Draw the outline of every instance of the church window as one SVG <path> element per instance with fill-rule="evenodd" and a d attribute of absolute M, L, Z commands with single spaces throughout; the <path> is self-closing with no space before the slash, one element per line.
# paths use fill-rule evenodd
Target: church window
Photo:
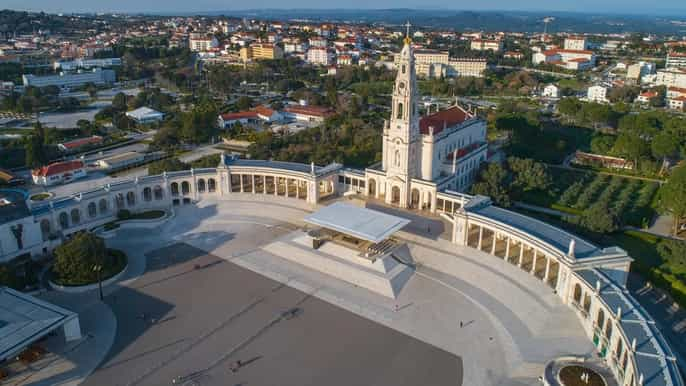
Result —
<path fill-rule="evenodd" d="M 400 166 L 400 154 L 399 150 L 396 150 L 395 153 L 394 162 L 395 166 Z"/>
<path fill-rule="evenodd" d="M 406 72 L 406 66 L 404 63 L 401 67 L 401 71 L 404 75 Z"/>
<path fill-rule="evenodd" d="M 402 103 L 398 103 L 397 107 L 396 116 L 397 119 L 402 119 L 403 117 L 403 105 Z"/>

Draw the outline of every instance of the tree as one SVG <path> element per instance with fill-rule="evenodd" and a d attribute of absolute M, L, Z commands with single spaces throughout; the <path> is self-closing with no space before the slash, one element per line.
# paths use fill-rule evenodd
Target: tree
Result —
<path fill-rule="evenodd" d="M 164 172 L 170 172 L 174 171 L 187 170 L 190 168 L 189 165 L 181 161 L 177 158 L 169 158 L 167 159 L 161 160 L 150 164 L 148 167 L 148 175 L 154 175 L 161 174 Z"/>
<path fill-rule="evenodd" d="M 608 203 L 604 201 L 600 201 L 583 211 L 581 215 L 579 221 L 582 226 L 594 232 L 603 233 L 612 233 L 619 229 L 619 219 L 616 213 L 610 209 Z"/>
<path fill-rule="evenodd" d="M 53 267 L 53 272 L 57 274 L 60 282 L 65 283 L 81 284 L 97 282 L 97 273 L 92 268 L 96 266 L 103 266 L 107 263 L 107 252 L 103 239 L 89 232 L 82 232 L 76 234 L 72 239 L 67 241 L 55 249 L 55 263 Z"/>
<path fill-rule="evenodd" d="M 658 243 L 657 248 L 658 253 L 662 258 L 665 264 L 673 268 L 682 269 L 686 268 L 686 242 L 677 240 L 664 239 Z"/>
<path fill-rule="evenodd" d="M 504 207 L 509 207 L 511 203 L 510 200 L 509 192 L 505 187 L 510 185 L 507 180 L 508 175 L 507 170 L 497 163 L 488 163 L 486 167 L 482 169 L 477 182 L 472 185 L 471 193 L 488 196 L 497 204 Z"/>
<path fill-rule="evenodd" d="M 240 111 L 248 110 L 252 107 L 253 101 L 250 97 L 246 96 L 242 96 L 237 100 L 236 104 L 236 108 Z"/>
<path fill-rule="evenodd" d="M 615 143 L 615 137 L 611 135 L 595 134 L 592 139 L 590 145 L 592 153 L 605 155 L 609 154 Z"/>
<path fill-rule="evenodd" d="M 674 168 L 671 175 L 668 179 L 666 183 L 664 183 L 660 189 L 660 204 L 662 208 L 672 213 L 674 219 L 673 226 L 673 231 L 675 235 L 678 231 L 679 224 L 686 215 L 686 164 L 682 164 Z"/>
<path fill-rule="evenodd" d="M 25 162 L 28 167 L 35 168 L 44 165 L 47 161 L 45 154 L 43 143 L 43 139 L 38 135 L 35 134 L 28 137 L 26 141 L 25 148 Z"/>
<path fill-rule="evenodd" d="M 550 187 L 552 180 L 546 168 L 542 163 L 536 162 L 532 159 L 526 158 L 510 157 L 507 161 L 509 168 L 513 175 L 512 182 L 512 187 L 522 192 L 525 192 L 533 190 L 540 190 L 544 191 Z"/>
<path fill-rule="evenodd" d="M 679 149 L 679 142 L 677 138 L 670 133 L 666 132 L 661 132 L 654 137 L 651 143 L 651 149 L 654 159 L 664 159 L 673 156 L 677 154 Z"/>
<path fill-rule="evenodd" d="M 118 92 L 114 97 L 112 102 L 112 106 L 113 110 L 120 112 L 122 111 L 126 111 L 128 107 L 128 102 L 127 95 L 122 92 Z"/>

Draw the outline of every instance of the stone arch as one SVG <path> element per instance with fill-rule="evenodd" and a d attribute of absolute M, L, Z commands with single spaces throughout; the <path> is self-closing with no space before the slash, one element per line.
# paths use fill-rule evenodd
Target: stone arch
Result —
<path fill-rule="evenodd" d="M 126 197 L 126 202 L 128 207 L 134 206 L 136 203 L 136 197 L 134 192 L 132 191 L 128 191 Z"/>
<path fill-rule="evenodd" d="M 176 182 L 172 182 L 170 186 L 171 188 L 171 192 L 172 196 L 178 196 L 179 194 L 179 184 Z"/>
<path fill-rule="evenodd" d="M 605 313 L 603 309 L 601 307 L 598 312 L 596 320 L 596 324 L 598 327 L 598 328 L 602 330 L 605 322 Z"/>
<path fill-rule="evenodd" d="M 182 181 L 181 186 L 181 191 L 182 195 L 186 195 L 190 194 L 190 185 L 188 181 Z"/>
<path fill-rule="evenodd" d="M 152 189 L 149 187 L 145 187 L 142 192 L 143 200 L 147 202 L 152 201 Z"/>
<path fill-rule="evenodd" d="M 88 205 L 87 209 L 89 217 L 92 218 L 96 217 L 97 215 L 97 206 L 95 202 L 90 202 Z"/>
<path fill-rule="evenodd" d="M 61 212 L 58 217 L 58 219 L 60 226 L 61 229 L 65 229 L 69 227 L 69 215 L 65 212 Z"/>
<path fill-rule="evenodd" d="M 376 192 L 377 186 L 376 188 L 376 183 L 375 179 L 372 178 L 368 180 L 368 195 L 374 197 L 376 196 Z"/>
<path fill-rule="evenodd" d="M 100 199 L 99 204 L 99 210 L 101 214 L 107 213 L 108 211 L 108 205 L 107 200 L 103 198 L 104 199 Z"/>
<path fill-rule="evenodd" d="M 426 194 L 427 199 L 426 204 L 425 202 L 424 208 L 431 209 L 432 205 L 432 194 L 431 192 L 427 192 L 427 196 Z"/>
<path fill-rule="evenodd" d="M 75 208 L 73 209 L 72 209 L 70 213 L 71 223 L 74 225 L 76 225 L 80 223 L 80 213 L 79 209 Z"/>
<path fill-rule="evenodd" d="M 393 204 L 400 205 L 400 188 L 396 185 L 394 185 L 391 189 L 391 203 Z"/>
<path fill-rule="evenodd" d="M 613 331 L 613 327 L 611 319 L 608 319 L 605 329 L 605 336 L 608 341 L 610 341 L 612 336 Z"/>
<path fill-rule="evenodd" d="M 164 193 L 162 187 L 159 185 L 155 185 L 153 189 L 154 196 L 155 200 L 162 200 L 164 196 Z"/>
<path fill-rule="evenodd" d="M 573 296 L 573 301 L 577 303 L 577 304 L 581 304 L 582 292 L 581 284 L 577 283 L 574 285 Z"/>
<path fill-rule="evenodd" d="M 584 298 L 583 307 L 583 308 L 587 314 L 588 313 L 590 312 L 591 304 L 591 297 L 589 294 L 585 294 Z"/>
<path fill-rule="evenodd" d="M 208 192 L 210 192 L 211 193 L 216 191 L 216 180 L 213 178 L 209 178 L 207 182 L 207 186 Z"/>
<path fill-rule="evenodd" d="M 116 207 L 118 209 L 123 209 L 124 207 L 124 195 L 121 193 L 117 193 L 115 197 Z"/>
<path fill-rule="evenodd" d="M 412 188 L 411 193 L 410 207 L 413 209 L 418 209 L 420 205 L 420 191 L 416 188 Z"/>
<path fill-rule="evenodd" d="M 40 221 L 40 227 L 43 238 L 43 240 L 47 240 L 51 232 L 51 225 L 50 220 L 46 219 L 44 219 Z"/>
<path fill-rule="evenodd" d="M 197 189 L 198 193 L 204 193 L 206 190 L 206 184 L 204 179 L 200 178 L 197 182 Z"/>

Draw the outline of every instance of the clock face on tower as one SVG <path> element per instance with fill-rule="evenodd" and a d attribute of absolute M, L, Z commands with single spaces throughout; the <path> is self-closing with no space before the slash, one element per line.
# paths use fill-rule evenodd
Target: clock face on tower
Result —
<path fill-rule="evenodd" d="M 399 85 L 399 89 L 401 89 L 401 90 L 405 88 L 405 84 L 404 82 L 400 82 Z"/>

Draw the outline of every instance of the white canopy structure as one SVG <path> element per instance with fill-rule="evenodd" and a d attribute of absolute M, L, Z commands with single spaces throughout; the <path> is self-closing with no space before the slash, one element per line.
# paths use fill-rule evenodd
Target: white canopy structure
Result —
<path fill-rule="evenodd" d="M 378 243 L 388 238 L 394 233 L 406 226 L 410 221 L 406 219 L 369 209 L 355 206 L 341 202 L 337 202 L 305 217 L 304 221 L 310 224 L 333 230 L 342 233 L 350 235 L 357 238 L 375 243 Z"/>
<path fill-rule="evenodd" d="M 23 293 L 4 287 L 0 287 L 0 361 L 10 358 L 19 353 L 29 345 L 56 329 L 62 327 L 66 341 L 81 339 L 81 334 L 78 315 L 75 313 Z"/>

